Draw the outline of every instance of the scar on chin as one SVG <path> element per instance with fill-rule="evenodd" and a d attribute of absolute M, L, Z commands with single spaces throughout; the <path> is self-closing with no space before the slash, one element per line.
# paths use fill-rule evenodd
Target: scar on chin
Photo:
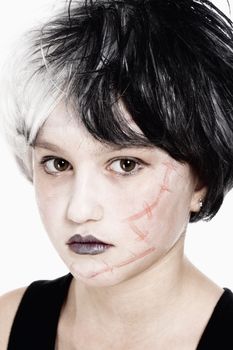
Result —
<path fill-rule="evenodd" d="M 114 268 L 120 268 L 138 260 L 150 254 L 155 251 L 155 247 L 152 247 L 140 253 L 136 254 L 134 252 L 133 256 L 128 258 L 129 259 L 124 260 L 118 264 L 111 266 L 107 265 L 104 261 L 104 263 L 106 266 L 107 267 L 98 272 L 92 274 L 88 276 L 88 280 L 89 279 L 93 278 L 101 274 L 108 272 L 112 272 Z M 82 276 L 81 273 L 80 276 Z"/>

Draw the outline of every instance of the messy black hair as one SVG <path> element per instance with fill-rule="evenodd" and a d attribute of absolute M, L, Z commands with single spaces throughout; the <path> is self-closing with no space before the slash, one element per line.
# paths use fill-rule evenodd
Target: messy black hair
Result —
<path fill-rule="evenodd" d="M 160 147 L 176 160 L 189 163 L 209 190 L 199 213 L 191 213 L 190 222 L 202 219 L 211 219 L 219 210 L 225 194 L 233 186 L 233 39 L 232 22 L 208 0 L 89 0 L 84 3 L 70 1 L 68 8 L 44 26 L 34 43 L 34 52 L 42 52 L 43 59 L 39 69 L 39 73 L 47 72 L 55 87 L 59 88 L 77 111 L 86 128 L 94 137 L 102 142 L 118 144 L 139 144 Z M 121 103 L 144 134 L 134 133 L 122 115 Z"/>

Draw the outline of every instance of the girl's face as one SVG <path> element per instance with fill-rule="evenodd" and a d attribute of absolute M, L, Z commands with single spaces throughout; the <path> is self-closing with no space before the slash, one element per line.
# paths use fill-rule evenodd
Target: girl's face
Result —
<path fill-rule="evenodd" d="M 189 219 L 190 211 L 197 211 L 199 207 L 199 200 L 202 196 L 197 179 L 194 175 L 189 165 L 177 162 L 165 152 L 155 147 L 136 147 L 124 148 L 107 146 L 95 140 L 77 120 L 71 119 L 64 107 L 59 106 L 50 116 L 39 133 L 33 152 L 34 182 L 38 206 L 44 226 L 52 242 L 63 260 L 73 275 L 89 285 L 98 286 L 115 285 L 154 267 L 176 244 L 183 236 Z M 90 235 L 102 242 L 110 245 L 80 242 L 81 238 L 86 238 Z M 137 129 L 136 125 L 131 126 Z"/>

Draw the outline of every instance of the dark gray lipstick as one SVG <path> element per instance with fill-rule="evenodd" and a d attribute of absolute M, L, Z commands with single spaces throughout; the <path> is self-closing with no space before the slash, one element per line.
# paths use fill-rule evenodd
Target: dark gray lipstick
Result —
<path fill-rule="evenodd" d="M 99 240 L 95 237 L 91 235 L 83 236 L 80 235 L 80 234 L 76 234 L 70 238 L 67 242 L 67 244 L 71 250 L 72 251 L 77 254 L 84 255 L 84 254 L 95 255 L 103 253 L 108 249 L 114 246 L 112 245 L 107 243 Z"/>

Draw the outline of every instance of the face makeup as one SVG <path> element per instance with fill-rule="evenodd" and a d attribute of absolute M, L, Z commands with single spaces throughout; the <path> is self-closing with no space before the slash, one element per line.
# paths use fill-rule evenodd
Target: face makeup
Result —
<path fill-rule="evenodd" d="M 158 148 L 129 147 L 119 149 L 107 146 L 94 139 L 87 131 L 82 124 L 72 120 L 64 106 L 55 109 L 45 123 L 38 135 L 37 141 L 39 146 L 33 150 L 34 182 L 37 202 L 42 221 L 51 240 L 59 254 L 74 276 L 81 278 L 83 282 L 98 286 L 117 284 L 139 274 L 155 265 L 166 256 L 183 236 L 189 219 L 191 203 L 195 195 L 196 180 L 188 164 L 182 164 L 174 160 L 164 151 Z M 74 232 L 69 237 L 66 232 Z M 127 168 L 134 169 L 127 172 Z M 198 199 L 202 196 L 198 193 Z"/>
<path fill-rule="evenodd" d="M 76 254 L 84 255 L 88 254 L 91 255 L 95 255 L 104 253 L 109 248 L 113 247 L 113 245 L 103 242 L 99 240 L 93 236 L 92 235 L 82 236 L 79 234 L 77 234 L 73 236 L 67 241 L 67 244 L 70 250 Z"/>

